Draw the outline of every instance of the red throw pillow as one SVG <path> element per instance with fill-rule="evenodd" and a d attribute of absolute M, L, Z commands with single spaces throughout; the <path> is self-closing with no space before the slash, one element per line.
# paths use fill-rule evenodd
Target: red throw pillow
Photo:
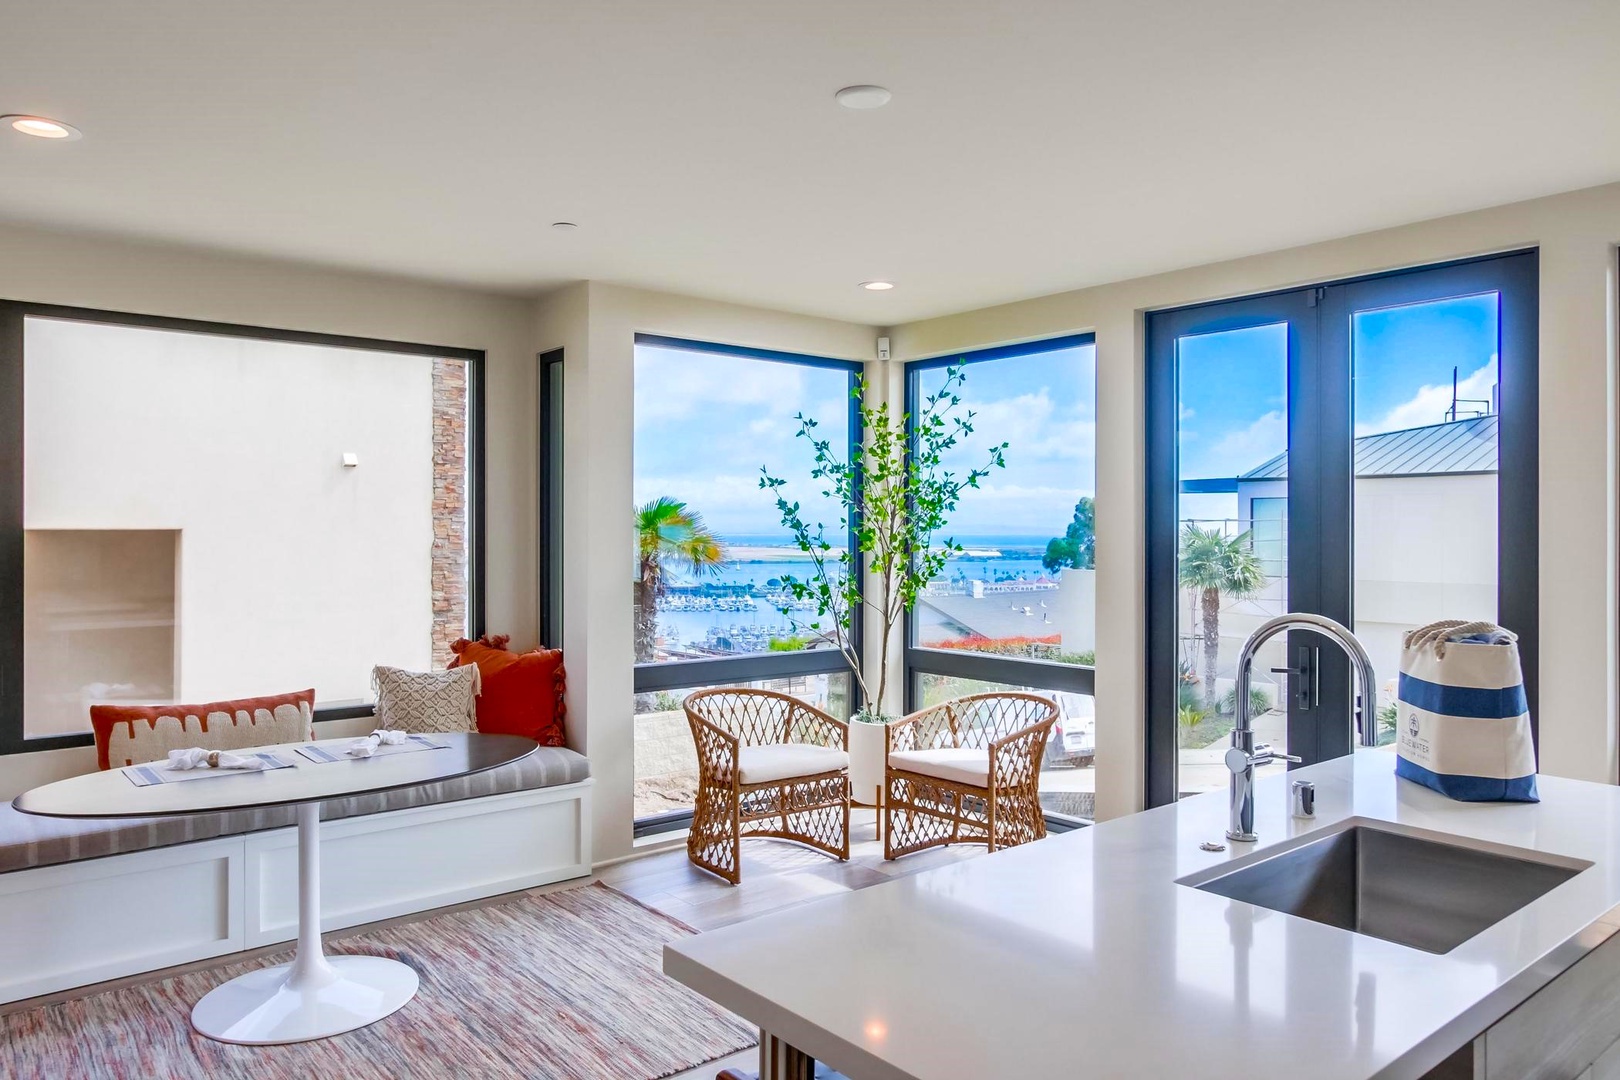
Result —
<path fill-rule="evenodd" d="M 477 730 L 484 733 L 521 735 L 548 746 L 564 746 L 565 676 L 561 651 L 537 649 L 520 654 L 507 650 L 508 635 L 486 636 L 476 641 L 460 639 L 450 646 L 456 655 L 449 667 L 477 664 L 483 688 L 475 706 Z"/>
<path fill-rule="evenodd" d="M 102 770 L 165 759 L 169 750 L 197 747 L 220 750 L 305 741 L 313 738 L 312 719 L 315 691 L 310 689 L 299 692 L 194 705 L 167 705 L 145 706 L 93 705 L 90 712 L 99 765 Z"/>

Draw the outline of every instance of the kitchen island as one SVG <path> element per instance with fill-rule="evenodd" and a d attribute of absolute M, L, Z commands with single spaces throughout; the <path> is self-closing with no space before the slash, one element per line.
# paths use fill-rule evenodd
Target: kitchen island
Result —
<path fill-rule="evenodd" d="M 1366 752 L 1258 781 L 1255 844 L 1226 843 L 1227 803 L 1219 792 L 688 938 L 665 947 L 665 972 L 760 1026 L 771 1055 L 762 1069 L 789 1077 L 808 1054 L 856 1080 L 944 1080 L 998 1077 L 1086 1077 L 1368 1080 L 1372 1078 L 1581 1076 L 1620 1036 L 1620 908 L 1620 788 L 1543 776 L 1540 804 L 1464 804 L 1395 777 L 1389 752 Z M 1356 824 L 1433 838 L 1484 851 L 1533 853 L 1571 872 L 1565 881 L 1448 951 L 1439 954 L 1229 898 L 1191 885 Z M 1288 815 L 1287 783 L 1300 777 L 1317 783 L 1317 815 L 1306 821 Z"/>

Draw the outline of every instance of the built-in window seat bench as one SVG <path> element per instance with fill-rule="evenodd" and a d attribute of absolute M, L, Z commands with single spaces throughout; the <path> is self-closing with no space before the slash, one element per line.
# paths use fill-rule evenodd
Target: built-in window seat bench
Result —
<path fill-rule="evenodd" d="M 297 840 L 292 807 L 147 819 L 60 819 L 25 815 L 0 802 L 0 1004 L 293 939 L 297 928 Z M 585 757 L 563 748 L 543 747 L 517 762 L 453 780 L 323 803 L 321 878 L 323 929 L 332 930 L 587 875 L 590 871 L 590 767 Z"/>

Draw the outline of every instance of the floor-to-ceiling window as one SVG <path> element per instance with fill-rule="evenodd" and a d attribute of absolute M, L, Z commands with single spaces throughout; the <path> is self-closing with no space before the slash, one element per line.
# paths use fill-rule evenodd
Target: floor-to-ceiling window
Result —
<path fill-rule="evenodd" d="M 854 399 L 860 364 L 787 353 L 641 335 L 635 345 L 633 507 L 626 507 L 637 553 L 629 571 L 634 594 L 635 726 L 635 810 L 637 835 L 686 826 L 696 790 L 696 749 L 680 702 L 692 690 L 721 686 L 749 686 L 784 691 L 845 719 L 852 710 L 852 678 L 830 630 L 808 604 L 794 599 L 785 579 L 807 580 L 813 569 L 779 518 L 775 491 L 760 486 L 764 471 L 786 482 L 780 494 L 800 504 L 806 522 L 822 525 L 832 545 L 849 544 L 849 522 L 811 477 L 817 449 L 800 434 L 800 415 L 815 420 L 817 437 L 829 440 L 846 462 L 859 431 Z"/>
<path fill-rule="evenodd" d="M 90 743 L 89 707 L 98 703 L 160 704 L 241 698 L 315 687 L 318 719 L 370 712 L 372 666 L 443 667 L 456 639 L 480 632 L 481 352 L 16 303 L 0 303 L 0 412 L 6 445 L 0 490 L 11 537 L 0 570 L 9 629 L 0 636 L 0 751 L 21 752 Z"/>
<path fill-rule="evenodd" d="M 1041 798 L 1050 820 L 1090 821 L 1095 813 L 1095 716 L 1092 696 L 1097 628 L 1095 622 L 1095 345 L 1088 334 L 918 361 L 907 364 L 907 412 L 915 419 L 922 404 L 958 372 L 962 381 L 952 389 L 974 430 L 947 453 L 946 465 L 961 474 L 982 464 L 990 447 L 1005 442 L 1004 465 L 966 493 L 939 538 L 960 546 L 914 607 L 906 655 L 908 707 L 919 709 L 956 696 L 999 689 L 1029 689 L 1054 696 L 1062 715 L 1046 749 L 1041 775 Z"/>
<path fill-rule="evenodd" d="M 1235 660 L 1244 638 L 1265 619 L 1289 610 L 1321 613 L 1352 627 L 1371 655 L 1380 681 L 1359 711 L 1374 743 L 1393 743 L 1393 700 L 1401 638 L 1406 631 L 1441 618 L 1491 619 L 1518 633 L 1531 695 L 1536 681 L 1536 255 L 1521 253 L 1149 315 L 1148 426 L 1149 802 L 1226 785 L 1223 755 L 1236 719 Z M 1350 752 L 1354 689 L 1343 657 L 1315 634 L 1295 632 L 1273 640 L 1256 661 L 1249 705 L 1258 740 L 1312 762 Z"/>

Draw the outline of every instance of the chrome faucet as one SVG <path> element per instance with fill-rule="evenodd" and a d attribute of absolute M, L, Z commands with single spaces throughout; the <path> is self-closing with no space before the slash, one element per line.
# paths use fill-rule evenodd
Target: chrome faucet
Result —
<path fill-rule="evenodd" d="M 1323 616 L 1304 613 L 1287 613 L 1266 621 L 1247 638 L 1240 651 L 1235 678 L 1235 726 L 1232 733 L 1232 745 L 1223 759 L 1231 774 L 1230 817 L 1226 837 L 1232 841 L 1252 842 L 1258 839 L 1254 831 L 1253 775 L 1256 766 L 1280 760 L 1298 763 L 1301 758 L 1268 750 L 1256 754 L 1249 700 L 1252 666 L 1258 650 L 1276 634 L 1296 629 L 1313 631 L 1336 641 L 1356 667 L 1360 693 L 1351 711 L 1352 743 L 1358 730 L 1362 746 L 1376 746 L 1376 731 L 1369 715 L 1377 682 L 1370 659 L 1358 639 L 1344 625 Z"/>

